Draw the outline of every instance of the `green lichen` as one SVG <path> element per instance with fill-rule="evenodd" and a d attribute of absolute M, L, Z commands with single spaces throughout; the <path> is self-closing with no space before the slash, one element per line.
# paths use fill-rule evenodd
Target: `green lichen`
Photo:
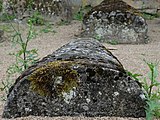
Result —
<path fill-rule="evenodd" d="M 55 62 L 50 62 L 45 65 L 42 66 L 38 68 L 29 76 L 28 80 L 32 81 L 31 82 L 30 88 L 34 91 L 43 96 L 49 96 L 54 94 L 60 95 L 65 92 L 68 92 L 74 88 L 76 88 L 78 85 L 78 75 L 77 71 L 73 70 L 72 67 L 75 63 L 70 61 L 53 61 Z"/>

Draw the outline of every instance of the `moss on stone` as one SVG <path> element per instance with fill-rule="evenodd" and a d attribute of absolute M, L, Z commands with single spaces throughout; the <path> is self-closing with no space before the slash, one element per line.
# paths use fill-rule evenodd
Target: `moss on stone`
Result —
<path fill-rule="evenodd" d="M 74 62 L 68 61 L 53 61 L 55 62 L 50 62 L 45 65 L 41 66 L 41 67 L 36 69 L 29 77 L 28 80 L 32 81 L 30 86 L 32 90 L 43 96 L 49 96 L 55 94 L 52 92 L 54 92 L 59 95 L 63 93 L 61 92 L 68 92 L 74 88 L 76 88 L 78 85 L 78 75 L 77 71 L 73 70 L 72 67 L 74 64 Z"/>
<path fill-rule="evenodd" d="M 136 9 L 128 4 L 122 0 L 105 0 L 103 1 L 98 5 L 91 9 L 92 10 L 88 12 L 84 17 L 84 19 L 88 19 L 91 14 L 95 12 L 99 13 L 98 12 L 100 11 L 104 13 L 110 13 L 114 11 L 119 11 L 123 13 L 127 13 L 125 14 L 130 13 L 132 15 L 142 16 L 142 14 Z"/>

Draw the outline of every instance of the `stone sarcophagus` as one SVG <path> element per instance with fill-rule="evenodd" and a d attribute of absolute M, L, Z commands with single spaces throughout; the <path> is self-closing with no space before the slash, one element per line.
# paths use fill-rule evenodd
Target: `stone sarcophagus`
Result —
<path fill-rule="evenodd" d="M 133 44 L 146 43 L 148 42 L 147 31 L 148 29 L 147 24 L 144 18 L 142 17 L 140 12 L 121 0 L 104 0 L 102 3 L 97 6 L 96 6 L 84 16 L 83 23 L 83 27 L 84 33 L 83 31 L 82 36 L 85 36 L 97 38 L 101 39 L 104 42 L 109 42 L 123 43 Z"/>
<path fill-rule="evenodd" d="M 116 57 L 101 44 L 95 40 L 91 39 L 78 39 L 80 40 L 75 40 L 63 46 L 62 47 L 35 64 L 25 71 L 22 74 L 16 81 L 14 85 L 10 88 L 6 104 L 4 108 L 3 115 L 4 118 L 11 118 L 27 116 L 31 115 L 38 116 L 89 116 L 93 117 L 104 116 L 111 116 L 134 117 L 145 117 L 145 98 L 143 92 L 140 87 L 139 83 L 137 82 L 129 76 L 128 76 L 123 67 Z"/>

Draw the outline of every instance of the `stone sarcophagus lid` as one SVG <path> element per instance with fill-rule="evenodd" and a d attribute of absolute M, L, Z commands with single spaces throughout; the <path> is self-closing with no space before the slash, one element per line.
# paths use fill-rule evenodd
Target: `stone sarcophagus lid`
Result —
<path fill-rule="evenodd" d="M 123 67 L 116 57 L 101 44 L 95 40 L 91 39 L 78 39 L 80 40 L 75 40 L 63 46 L 62 47 L 35 64 L 22 73 L 22 74 L 16 81 L 9 91 L 8 97 L 4 109 L 3 114 L 3 118 L 9 118 L 22 117 L 31 115 L 38 116 L 85 116 L 95 117 L 102 116 L 111 116 L 134 117 L 145 117 L 145 98 L 143 92 L 140 87 L 139 83 L 137 82 L 129 76 L 128 76 Z"/>
<path fill-rule="evenodd" d="M 148 27 L 146 22 L 144 18 L 142 17 L 140 12 L 123 1 L 121 0 L 104 0 L 102 3 L 97 6 L 96 6 L 89 11 L 84 17 L 83 22 L 83 27 L 84 33 L 83 31 L 82 36 L 85 36 L 97 38 L 97 37 L 103 41 L 101 42 L 114 42 L 124 44 L 122 43 L 129 44 L 134 44 L 147 43 L 148 41 L 147 33 Z"/>

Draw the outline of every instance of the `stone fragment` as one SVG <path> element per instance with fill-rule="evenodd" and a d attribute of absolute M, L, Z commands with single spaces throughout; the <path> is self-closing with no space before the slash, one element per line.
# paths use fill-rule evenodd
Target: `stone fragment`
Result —
<path fill-rule="evenodd" d="M 27 70 L 23 72 L 21 76 L 17 78 L 15 84 L 10 88 L 7 100 L 4 109 L 3 114 L 3 118 L 11 118 L 22 117 L 31 115 L 38 116 L 89 116 L 93 117 L 106 116 L 136 117 L 145 117 L 145 100 L 143 92 L 137 82 L 127 75 L 122 65 L 116 57 L 101 44 L 95 40 L 91 39 L 78 39 L 80 40 L 75 40 L 63 46 L 51 54 L 45 57 Z"/>
<path fill-rule="evenodd" d="M 114 42 L 118 44 L 119 43 L 129 43 L 133 44 L 146 43 L 148 42 L 147 32 L 148 28 L 147 24 L 144 18 L 142 18 L 141 13 L 137 10 L 132 7 L 123 1 L 121 0 L 104 0 L 102 3 L 97 6 L 96 6 L 84 16 L 83 23 L 83 27 L 84 33 L 83 31 L 82 36 L 86 36 L 91 37 L 98 38 L 102 40 L 102 42 Z"/>
<path fill-rule="evenodd" d="M 134 6 L 134 7 L 142 12 L 153 14 L 159 14 L 160 13 L 159 8 L 160 10 L 160 0 L 136 0 L 132 1 L 128 0 L 123 0 L 132 6 Z"/>

